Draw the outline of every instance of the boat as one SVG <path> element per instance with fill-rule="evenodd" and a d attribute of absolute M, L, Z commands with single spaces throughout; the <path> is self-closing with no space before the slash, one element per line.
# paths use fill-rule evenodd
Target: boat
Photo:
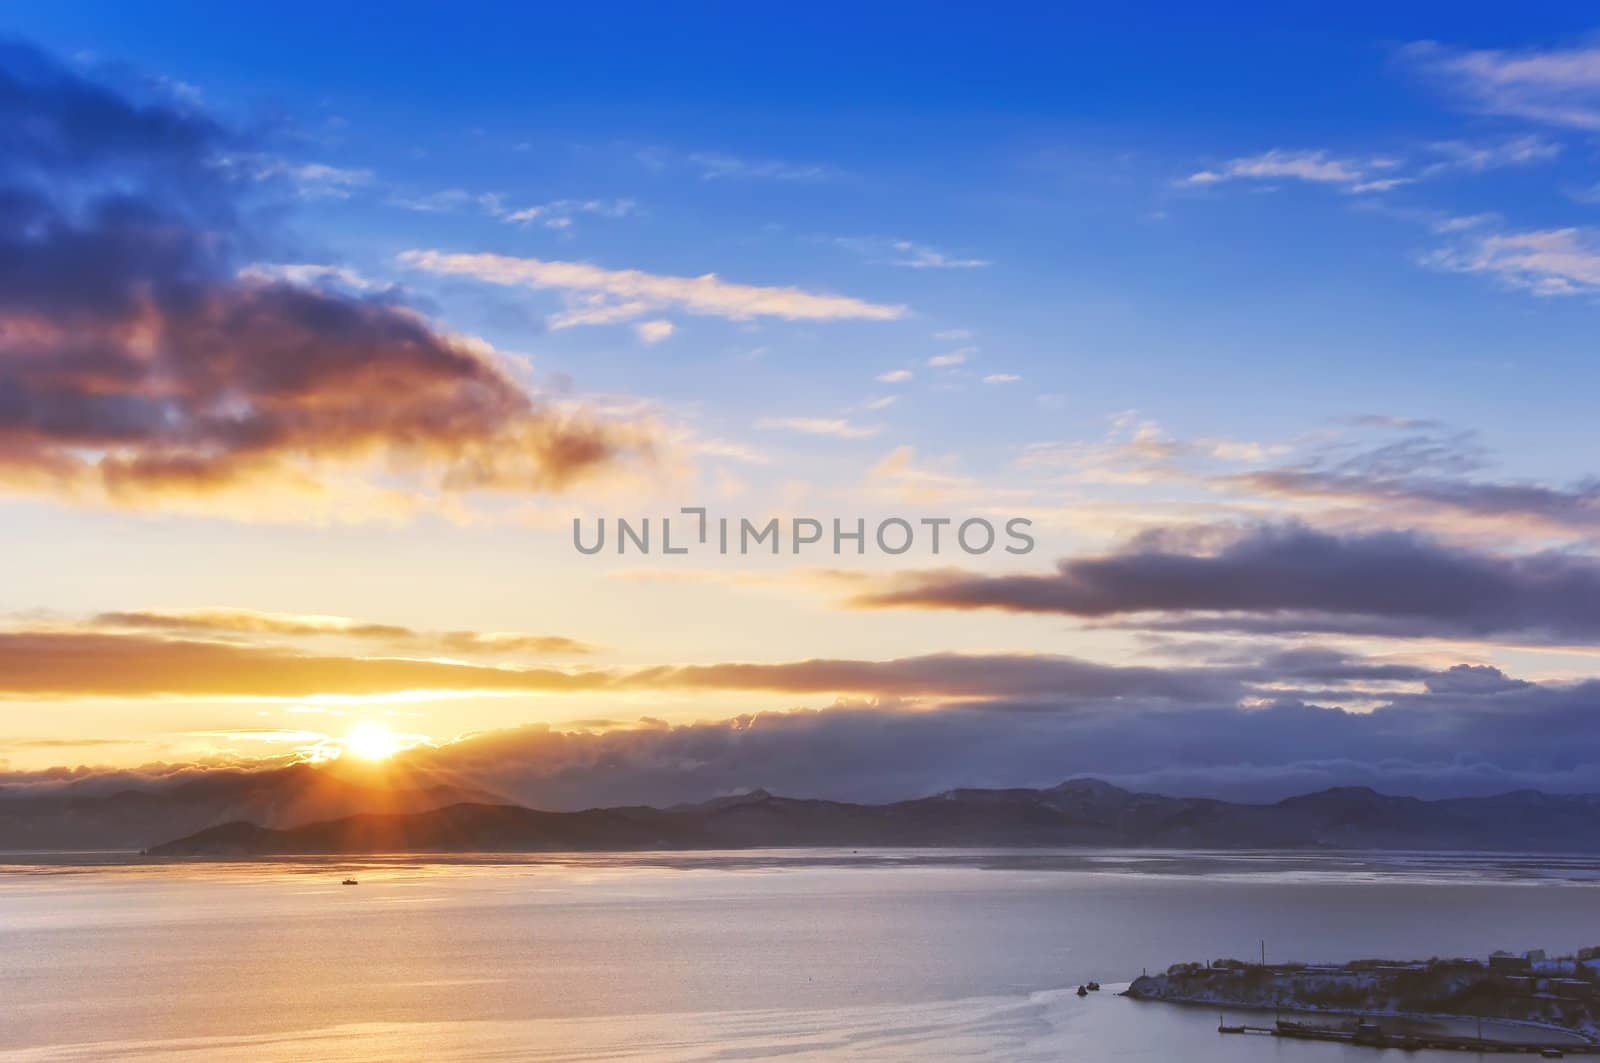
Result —
<path fill-rule="evenodd" d="M 355 886 L 359 884 L 358 881 L 352 878 L 345 878 L 341 884 L 345 886 Z"/>
<path fill-rule="evenodd" d="M 1077 989 L 1077 995 L 1080 997 L 1086 997 L 1089 992 L 1085 985 L 1080 985 Z"/>
<path fill-rule="evenodd" d="M 1087 983 L 1086 988 L 1092 992 L 1098 991 L 1101 989 L 1101 985 L 1096 981 L 1091 981 Z"/>

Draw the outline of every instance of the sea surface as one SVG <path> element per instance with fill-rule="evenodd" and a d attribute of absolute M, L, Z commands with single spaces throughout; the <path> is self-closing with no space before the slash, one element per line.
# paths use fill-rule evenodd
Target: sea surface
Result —
<path fill-rule="evenodd" d="M 1482 955 L 1496 949 L 1568 951 L 1600 941 L 1600 859 L 1422 854 L 1307 855 L 1100 851 L 808 851 L 502 858 L 283 860 L 247 863 L 146 863 L 130 856 L 0 854 L 0 1060 L 941 1060 L 1318 1061 L 1402 1058 L 1357 1047 L 1218 1035 L 1215 1011 L 1118 998 L 1113 985 L 1178 961 L 1241 957 L 1308 961 Z M 1076 986 L 1094 978 L 1108 989 L 1079 999 Z M 1462 1053 L 1408 1053 L 1403 1059 L 1464 1059 Z"/>

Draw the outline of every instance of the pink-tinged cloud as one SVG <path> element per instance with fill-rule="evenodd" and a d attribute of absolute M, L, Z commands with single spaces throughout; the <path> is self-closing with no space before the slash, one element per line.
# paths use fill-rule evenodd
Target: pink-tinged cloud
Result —
<path fill-rule="evenodd" d="M 236 137 L 204 118 L 130 101 L 13 45 L 0 57 L 0 276 L 0 483 L 132 506 L 172 495 L 210 495 L 266 486 L 292 494 L 319 493 L 340 477 L 353 477 L 388 492 L 558 491 L 651 451 L 650 426 L 613 423 L 578 408 L 544 403 L 524 389 L 483 343 L 448 335 L 392 299 L 300 285 L 236 267 L 236 250 L 273 239 L 240 221 L 258 170 L 241 175 Z"/>

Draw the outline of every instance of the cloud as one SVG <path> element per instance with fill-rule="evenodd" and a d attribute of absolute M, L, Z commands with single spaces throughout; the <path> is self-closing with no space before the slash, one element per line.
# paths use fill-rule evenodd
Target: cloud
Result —
<path fill-rule="evenodd" d="M 930 246 L 910 240 L 856 237 L 839 237 L 833 241 L 841 247 L 863 256 L 873 263 L 916 269 L 971 269 L 988 267 L 993 263 L 986 259 L 954 256 Z"/>
<path fill-rule="evenodd" d="M 878 697 L 985 698 L 1049 698 L 1060 702 L 1122 697 L 1185 700 L 1229 699 L 1240 696 L 1240 680 L 1231 670 L 1154 668 L 1113 666 L 1067 657 L 1039 655 L 934 654 L 886 661 L 819 659 L 780 663 L 733 663 L 648 669 L 629 675 L 624 682 L 629 687 L 708 689 L 778 692 L 796 694 L 858 694 Z"/>
<path fill-rule="evenodd" d="M 735 179 L 773 180 L 787 182 L 824 182 L 838 178 L 841 173 L 832 167 L 819 164 L 794 163 L 773 159 L 747 159 L 723 153 L 701 152 L 689 154 L 687 161 L 699 170 L 704 180 Z"/>
<path fill-rule="evenodd" d="M 966 363 L 972 355 L 978 351 L 977 347 L 968 346 L 956 349 L 947 353 L 930 357 L 927 361 L 928 366 L 936 368 L 946 368 L 958 366 Z"/>
<path fill-rule="evenodd" d="M 1510 287 L 1529 291 L 1542 296 L 1585 295 L 1600 291 L 1600 236 L 1590 229 L 1565 228 L 1513 233 L 1497 233 L 1480 236 L 1459 247 L 1437 252 L 1423 259 L 1427 265 L 1455 272 L 1489 274 Z"/>
<path fill-rule="evenodd" d="M 842 418 L 791 417 L 787 418 L 765 418 L 756 422 L 756 427 L 762 429 L 791 431 L 809 435 L 828 436 L 841 439 L 862 439 L 874 437 L 882 432 L 881 426 L 855 424 Z"/>
<path fill-rule="evenodd" d="M 1396 160 L 1384 158 L 1353 159 L 1337 157 L 1326 151 L 1295 151 L 1273 149 L 1257 155 L 1233 159 L 1219 168 L 1192 173 L 1180 183 L 1192 186 L 1205 186 L 1238 180 L 1293 180 L 1337 186 L 1355 193 L 1384 191 L 1413 180 L 1395 174 Z"/>
<path fill-rule="evenodd" d="M 1138 788 L 1231 797 L 1275 798 L 1328 785 L 1376 785 L 1387 791 L 1428 795 L 1499 792 L 1520 787 L 1589 792 L 1600 789 L 1600 735 L 1593 726 L 1596 681 L 1529 683 L 1478 663 L 1435 668 L 1308 647 L 1193 665 L 1126 667 L 1048 655 L 930 655 L 885 661 L 831 660 L 667 666 L 626 673 L 488 669 L 423 662 L 298 656 L 208 643 L 11 633 L 0 637 L 0 679 L 6 692 L 132 696 L 185 693 L 303 696 L 308 690 L 441 689 L 555 690 L 604 696 L 622 690 L 738 690 L 789 696 L 847 695 L 830 708 L 764 712 L 676 725 L 647 717 L 628 724 L 608 719 L 489 732 L 401 753 L 390 770 L 402 778 L 468 785 L 552 809 L 688 801 L 760 786 L 796 796 L 888 801 L 963 786 L 1047 786 L 1073 775 L 1092 774 Z M 225 764 L 155 765 L 137 772 L 72 769 L 0 776 L 0 802 L 42 792 L 82 795 L 194 783 L 220 792 L 245 779 L 240 764 L 281 765 L 281 755 Z"/>
<path fill-rule="evenodd" d="M 1429 145 L 1429 149 L 1443 157 L 1442 161 L 1426 168 L 1423 172 L 1428 175 L 1449 170 L 1457 170 L 1478 173 L 1501 168 L 1529 165 L 1550 161 L 1558 157 L 1563 149 L 1562 144 L 1529 134 L 1490 144 L 1476 144 L 1458 140 L 1436 142 Z"/>
<path fill-rule="evenodd" d="M 612 270 L 588 264 L 513 257 L 489 253 L 454 254 L 433 250 L 402 251 L 399 261 L 411 268 L 443 275 L 465 276 L 503 286 L 558 290 L 590 301 L 571 314 L 557 316 L 556 325 L 604 323 L 632 319 L 653 310 L 674 309 L 689 313 L 741 321 L 764 317 L 808 321 L 867 320 L 896 320 L 907 312 L 904 306 L 876 304 L 850 297 L 814 293 L 791 287 L 767 287 L 725 282 L 713 274 L 690 277 L 659 275 L 636 270 Z"/>
<path fill-rule="evenodd" d="M 339 167 L 321 163 L 296 163 L 281 159 L 257 155 L 246 155 L 219 158 L 216 164 L 225 168 L 238 168 L 247 172 L 256 180 L 265 181 L 284 180 L 290 184 L 299 198 L 310 200 L 321 199 L 346 199 L 355 190 L 371 183 L 374 176 L 371 170 Z"/>
<path fill-rule="evenodd" d="M 884 372 L 878 375 L 874 378 L 879 382 L 886 383 L 902 383 L 910 381 L 913 377 L 913 373 L 910 370 L 901 369 Z"/>
<path fill-rule="evenodd" d="M 1382 511 L 1389 524 L 1429 528 L 1452 539 L 1542 545 L 1600 535 L 1600 484 L 1588 479 L 1564 486 L 1482 476 L 1492 459 L 1475 433 L 1416 419 L 1374 416 L 1351 418 L 1304 434 L 1288 442 L 1174 437 L 1132 411 L 1117 416 L 1107 437 L 1098 441 L 1050 441 L 1026 445 L 1017 460 L 1021 469 L 1057 475 L 1072 483 L 1201 487 L 1224 497 L 1240 519 L 1260 519 L 1264 508 L 1338 527 L 1371 528 L 1373 511 Z"/>
<path fill-rule="evenodd" d="M 540 726 L 493 732 L 405 756 L 418 770 L 471 780 L 539 807 L 568 809 L 640 803 L 668 805 L 761 787 L 787 795 L 881 802 L 927 795 L 960 786 L 1049 786 L 1071 776 L 1093 775 L 1139 790 L 1269 801 L 1333 785 L 1366 786 L 1423 796 L 1489 794 L 1530 787 L 1569 792 L 1600 791 L 1600 737 L 1592 723 L 1597 684 L 1520 684 L 1488 669 L 1439 681 L 1440 688 L 1397 696 L 1368 713 L 1286 699 L 1248 707 L 1205 703 L 1177 705 L 1125 697 L 1093 704 L 1019 710 L 1003 702 L 929 710 L 886 704 L 848 704 L 822 711 L 767 712 L 676 726 L 650 720 L 591 733 Z"/>
<path fill-rule="evenodd" d="M 595 647 L 568 637 L 510 632 L 482 632 L 466 631 L 424 632 L 402 625 L 361 621 L 339 616 L 289 614 L 240 609 L 192 609 L 127 611 L 99 613 L 91 620 L 95 627 L 128 631 L 150 631 L 203 636 L 249 636 L 336 637 L 380 642 L 412 651 L 475 654 L 531 653 L 544 654 L 580 654 L 593 652 Z"/>
<path fill-rule="evenodd" d="M 388 205 L 420 213 L 454 213 L 475 208 L 478 212 L 511 225 L 526 226 L 536 224 L 558 231 L 569 229 L 577 216 L 584 215 L 612 219 L 624 218 L 638 213 L 637 203 L 628 199 L 562 199 L 521 207 L 508 206 L 504 196 L 490 192 L 475 193 L 461 188 L 449 188 L 421 195 L 394 195 L 387 200 Z"/>
<path fill-rule="evenodd" d="M 579 690 L 597 687 L 609 681 L 605 673 L 492 667 L 484 665 L 387 657 L 352 657 L 305 654 L 282 648 L 150 636 L 68 631 L 16 631 L 0 633 L 0 697 L 55 698 L 111 697 L 137 699 L 170 697 L 301 698 L 323 695 L 364 696 L 423 691 L 506 693 Z"/>
<path fill-rule="evenodd" d="M 819 659 L 772 663 L 727 663 L 649 666 L 629 671 L 502 666 L 427 658 L 310 653 L 282 645 L 204 637 L 239 630 L 201 621 L 187 628 L 146 630 L 36 629 L 0 631 L 0 698 L 100 698 L 149 699 L 179 697 L 297 699 L 325 696 L 360 697 L 422 692 L 441 694 L 608 693 L 694 690 L 877 697 L 1050 699 L 1065 701 L 1127 696 L 1180 700 L 1240 698 L 1259 673 L 1238 666 L 1170 668 L 1112 666 L 1063 656 L 1011 654 L 932 654 L 893 660 Z M 427 639 L 497 653 L 533 636 L 450 631 Z M 287 624 L 268 622 L 266 632 L 282 635 Z M 309 634 L 327 635 L 313 623 L 305 625 Z M 389 633 L 354 637 L 397 639 Z"/>
<path fill-rule="evenodd" d="M 488 212 L 497 203 L 496 198 L 488 193 L 473 193 L 461 188 L 450 188 L 415 196 L 392 196 L 388 201 L 388 205 L 419 213 L 452 213 L 476 204 Z"/>
<path fill-rule="evenodd" d="M 1392 637 L 1512 638 L 1551 643 L 1592 641 L 1600 632 L 1600 561 L 1565 553 L 1502 557 L 1450 547 L 1411 532 L 1336 535 L 1293 524 L 1248 528 L 1208 551 L 1210 531 L 1197 541 L 1182 532 L 1140 536 L 1121 552 L 1061 561 L 1055 573 L 1034 575 L 984 575 L 945 570 L 891 577 L 887 585 L 854 597 L 853 604 L 871 608 L 902 607 L 1054 614 L 1099 620 L 1122 617 L 1133 627 L 1152 626 L 1165 630 L 1241 630 L 1253 633 L 1312 631 L 1381 634 Z"/>
<path fill-rule="evenodd" d="M 914 448 L 900 445 L 869 469 L 863 485 L 872 492 L 904 505 L 938 505 L 993 500 L 990 487 L 958 472 L 953 457 L 929 463 L 919 462 Z"/>
<path fill-rule="evenodd" d="M 893 247 L 898 256 L 890 261 L 891 265 L 919 269 L 967 269 L 988 267 L 993 263 L 986 259 L 954 257 L 936 249 L 908 241 L 900 240 L 893 243 Z"/>
<path fill-rule="evenodd" d="M 239 271 L 239 279 L 249 283 L 265 283 L 282 282 L 305 288 L 330 288 L 336 291 L 342 289 L 354 293 L 371 293 L 391 290 L 394 286 L 388 283 L 373 280 L 350 268 L 330 264 L 312 263 L 252 263 Z"/>
<path fill-rule="evenodd" d="M 75 76 L 29 48 L 0 45 L 0 313 L 0 482 L 12 488 L 128 507 L 207 498 L 223 512 L 251 513 L 280 494 L 299 499 L 344 493 L 342 510 L 356 512 L 360 491 L 404 503 L 469 490 L 556 491 L 619 467 L 652 449 L 652 427 L 604 422 L 572 404 L 557 410 L 525 392 L 483 342 L 446 334 L 389 297 L 363 297 L 237 268 L 233 252 L 274 239 L 242 224 L 250 202 L 225 159 L 239 139 L 205 117 L 133 101 Z M 308 509 L 302 500 L 279 511 L 298 518 Z"/>
<path fill-rule="evenodd" d="M 1021 376 L 1015 374 L 1005 373 L 989 374 L 982 378 L 982 382 L 986 384 L 1000 384 L 1013 383 L 1021 381 Z"/>
<path fill-rule="evenodd" d="M 1600 483 L 1584 482 L 1569 488 L 1522 482 L 1501 482 L 1452 476 L 1421 465 L 1409 468 L 1364 467 L 1360 459 L 1331 465 L 1310 463 L 1301 466 L 1264 469 L 1220 478 L 1215 483 L 1230 488 L 1242 488 L 1260 496 L 1353 503 L 1368 507 L 1382 506 L 1397 515 L 1404 513 L 1412 520 L 1429 520 L 1461 532 L 1470 529 L 1465 520 L 1474 518 L 1501 532 L 1518 529 L 1548 534 L 1593 536 L 1600 528 Z"/>
<path fill-rule="evenodd" d="M 151 610 L 104 612 L 93 617 L 93 623 L 101 627 L 212 634 L 339 635 L 361 638 L 397 639 L 413 637 L 412 629 L 398 625 L 361 622 L 349 618 L 329 615 L 276 613 L 239 609 L 196 609 L 192 610 Z"/>
<path fill-rule="evenodd" d="M 670 337 L 674 332 L 674 326 L 670 321 L 662 320 L 652 320 L 635 324 L 635 331 L 639 338 L 648 344 L 658 343 Z"/>
<path fill-rule="evenodd" d="M 447 653 L 474 655 L 526 654 L 551 655 L 571 655 L 593 653 L 596 647 L 588 643 L 562 636 L 529 634 L 518 632 L 455 630 L 435 633 L 417 632 L 412 638 L 425 644 L 431 640 L 436 641 L 440 648 Z"/>
<path fill-rule="evenodd" d="M 1600 47 L 1541 50 L 1458 50 L 1433 42 L 1417 42 L 1402 49 L 1401 59 L 1481 111 L 1589 131 L 1600 130 Z"/>
<path fill-rule="evenodd" d="M 503 207 L 497 196 L 489 213 L 509 224 L 526 225 L 537 223 L 547 228 L 562 230 L 570 227 L 575 216 L 584 214 L 611 219 L 623 218 L 637 213 L 637 206 L 632 200 L 622 199 L 605 200 L 601 199 L 576 200 L 565 199 L 519 208 Z"/>

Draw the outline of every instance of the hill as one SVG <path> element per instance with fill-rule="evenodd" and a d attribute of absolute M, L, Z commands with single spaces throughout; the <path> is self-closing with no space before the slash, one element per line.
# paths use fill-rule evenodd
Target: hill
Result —
<path fill-rule="evenodd" d="M 1261 805 L 1130 792 L 1097 780 L 1079 778 L 1048 789 L 956 790 L 921 799 L 874 805 L 779 797 L 763 791 L 668 809 L 633 807 L 550 813 L 507 804 L 470 802 L 420 812 L 362 814 L 280 829 L 233 821 L 154 847 L 155 855 L 193 856 L 304 853 L 556 851 L 781 847 L 1132 847 L 1254 849 L 1310 848 L 1600 852 L 1600 798 L 1520 792 L 1485 798 L 1430 801 L 1383 795 L 1365 788 L 1338 788 Z"/>

